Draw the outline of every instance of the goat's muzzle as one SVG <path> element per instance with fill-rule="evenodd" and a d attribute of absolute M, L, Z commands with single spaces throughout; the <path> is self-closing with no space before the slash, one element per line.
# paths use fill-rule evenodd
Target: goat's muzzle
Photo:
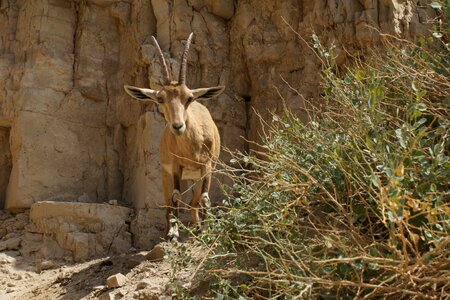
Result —
<path fill-rule="evenodd" d="M 174 122 L 173 124 L 172 122 L 172 132 L 177 135 L 179 135 L 183 134 L 186 128 L 186 127 L 185 123 L 178 122 Z"/>

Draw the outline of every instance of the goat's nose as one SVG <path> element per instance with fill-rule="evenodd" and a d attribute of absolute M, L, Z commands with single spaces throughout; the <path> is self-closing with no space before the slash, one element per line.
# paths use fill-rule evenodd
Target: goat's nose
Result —
<path fill-rule="evenodd" d="M 172 127 L 176 130 L 177 130 L 181 129 L 184 125 L 184 123 L 172 123 Z"/>

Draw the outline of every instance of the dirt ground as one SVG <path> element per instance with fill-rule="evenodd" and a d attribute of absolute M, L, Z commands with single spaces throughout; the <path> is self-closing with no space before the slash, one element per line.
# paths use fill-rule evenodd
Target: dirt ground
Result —
<path fill-rule="evenodd" d="M 150 251 L 137 252 L 133 250 L 121 255 L 96 259 L 77 264 L 68 265 L 47 261 L 43 261 L 37 265 L 23 258 L 18 251 L 12 251 L 0 252 L 0 300 L 7 299 L 87 299 L 171 299 L 178 287 L 186 288 L 190 283 L 192 270 L 180 268 L 175 273 L 173 261 L 163 254 L 172 251 L 166 249 L 176 249 L 174 244 L 164 243 L 156 246 L 166 250 L 150 254 Z M 107 278 L 118 273 L 125 275 L 127 280 L 123 286 L 114 288 L 107 288 Z M 149 261 L 155 257 L 161 261 Z M 188 248 L 188 242 L 176 246 L 183 245 Z"/>

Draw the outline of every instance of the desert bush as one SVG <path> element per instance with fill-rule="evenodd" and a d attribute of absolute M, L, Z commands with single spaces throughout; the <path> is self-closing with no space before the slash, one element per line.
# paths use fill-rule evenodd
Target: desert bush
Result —
<path fill-rule="evenodd" d="M 225 172 L 233 179 L 234 185 L 225 187 L 226 197 L 222 206 L 213 209 L 208 220 L 210 227 L 196 239 L 208 252 L 199 262 L 198 274 L 212 276 L 210 296 L 217 298 L 283 298 L 352 299 L 356 298 L 441 299 L 450 297 L 450 171 L 449 150 L 450 108 L 449 51 L 443 33 L 417 44 L 386 37 L 386 54 L 373 53 L 372 57 L 338 74 L 334 65 L 332 48 L 327 50 L 314 35 L 314 47 L 323 60 L 324 96 L 325 109 L 311 113 L 311 122 L 304 124 L 287 110 L 281 115 L 273 115 L 272 122 L 266 122 L 267 131 L 260 146 L 264 151 L 250 154 L 234 153 L 231 166 L 224 165 Z"/>

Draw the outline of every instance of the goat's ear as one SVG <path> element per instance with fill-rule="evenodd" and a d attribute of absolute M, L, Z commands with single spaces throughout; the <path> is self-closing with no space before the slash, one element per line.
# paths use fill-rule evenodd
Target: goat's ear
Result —
<path fill-rule="evenodd" d="M 138 100 L 146 102 L 149 101 L 158 103 L 158 99 L 157 96 L 158 92 L 154 90 L 135 87 L 133 86 L 124 85 L 124 88 L 127 93 L 132 97 Z"/>
<path fill-rule="evenodd" d="M 192 90 L 191 91 L 193 95 L 194 99 L 199 100 L 206 100 L 210 99 L 219 95 L 224 91 L 225 87 L 226 86 L 215 86 L 217 87 L 204 88 L 200 88 Z"/>

